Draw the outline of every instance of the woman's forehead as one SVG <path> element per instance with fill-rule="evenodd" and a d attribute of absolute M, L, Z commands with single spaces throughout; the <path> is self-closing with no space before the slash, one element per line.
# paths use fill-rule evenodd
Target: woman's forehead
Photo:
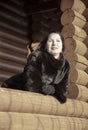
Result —
<path fill-rule="evenodd" d="M 55 33 L 51 33 L 50 35 L 49 33 L 48 40 L 49 38 L 56 39 L 61 39 L 61 36 L 59 34 Z"/>

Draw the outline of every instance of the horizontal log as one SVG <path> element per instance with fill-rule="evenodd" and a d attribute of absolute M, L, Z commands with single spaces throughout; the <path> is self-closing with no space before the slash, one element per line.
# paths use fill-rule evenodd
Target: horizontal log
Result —
<path fill-rule="evenodd" d="M 71 24 L 72 22 L 72 24 L 84 29 L 88 35 L 88 24 L 86 18 L 82 15 L 77 12 L 77 11 L 70 9 L 69 9 L 65 11 L 64 12 L 61 17 L 61 21 L 62 25 Z"/>
<path fill-rule="evenodd" d="M 11 112 L 13 112 L 28 113 L 26 114 L 31 113 L 43 114 L 47 115 L 48 113 L 49 117 L 51 115 L 61 116 L 82 117 L 86 118 L 88 117 L 88 113 L 87 108 L 88 110 L 88 104 L 85 102 L 69 99 L 68 99 L 66 103 L 62 105 L 58 100 L 51 96 L 47 95 L 48 96 L 36 93 L 28 92 L 17 90 L 1 88 L 0 91 L 0 111 Z M 3 99 L 3 103 L 2 101 Z"/>
<path fill-rule="evenodd" d="M 25 55 L 20 53 L 15 52 L 14 50 L 12 51 L 8 49 L 4 48 L 0 48 L 0 50 L 1 52 L 6 54 L 7 52 L 7 54 L 15 56 L 21 58 L 26 59 L 26 53 Z"/>
<path fill-rule="evenodd" d="M 12 61 L 20 64 L 25 65 L 26 63 L 26 58 L 20 57 L 6 53 L 0 52 L 0 58 L 4 58 L 3 59 Z"/>
<path fill-rule="evenodd" d="M 23 17 L 26 17 L 26 12 L 25 14 L 23 6 L 20 6 L 11 1 L 3 2 L 3 0 L 1 0 L 1 4 L 0 2 L 1 7 L 5 8 L 10 11 L 10 12 L 15 13 Z"/>
<path fill-rule="evenodd" d="M 68 94 L 68 98 L 75 99 L 83 101 L 86 101 L 87 103 L 88 99 L 88 88 L 85 87 L 87 86 L 79 85 L 74 83 L 70 83 L 69 87 L 68 88 L 69 93 Z"/>
<path fill-rule="evenodd" d="M 13 33 L 12 35 L 10 31 L 10 35 L 8 31 L 4 32 L 3 30 L 0 30 L 0 37 L 2 37 L 4 39 L 11 40 L 11 41 L 23 44 L 27 45 L 28 39 L 24 39 L 21 37 L 22 38 L 15 36 Z"/>
<path fill-rule="evenodd" d="M 64 25 L 71 23 L 72 23 L 80 27 L 84 27 L 84 26 L 87 21 L 85 17 L 81 14 L 74 10 L 70 9 L 66 10 L 65 10 L 62 15 L 61 18 L 61 23 Z"/>
<path fill-rule="evenodd" d="M 10 31 L 18 34 L 18 36 L 21 35 L 19 36 L 23 36 L 23 38 L 27 37 L 27 33 L 28 33 L 26 28 L 26 32 L 25 30 L 21 30 L 21 29 L 14 27 L 16 26 L 11 26 L 11 24 L 8 24 L 6 21 L 5 23 L 2 21 L 0 21 L 0 26 L 2 26 L 2 28 L 6 28 L 6 29 Z M 2 30 L 3 30 L 4 29 L 2 29 Z"/>
<path fill-rule="evenodd" d="M 0 66 L 3 71 L 17 73 L 21 73 L 22 72 L 24 67 L 20 65 L 17 66 L 17 65 L 13 63 L 11 65 L 11 62 L 3 60 L 0 59 Z"/>
<path fill-rule="evenodd" d="M 72 53 L 69 53 L 65 54 L 65 56 L 68 60 L 70 63 L 71 68 L 77 68 L 81 70 L 86 71 L 88 67 L 88 61 L 85 57 L 78 54 Z"/>
<path fill-rule="evenodd" d="M 69 81 L 73 83 L 79 84 L 80 85 L 87 86 L 88 84 L 88 74 L 84 71 L 77 69 L 72 68 L 70 71 L 69 77 Z"/>
<path fill-rule="evenodd" d="M 60 7 L 63 12 L 68 9 L 72 9 L 77 11 L 78 12 L 82 14 L 86 8 L 85 4 L 81 1 L 79 0 L 70 0 L 72 1 L 66 0 L 62 0 L 61 3 L 61 7 Z"/>
<path fill-rule="evenodd" d="M 82 118 L 76 118 L 56 116 L 52 116 L 39 114 L 34 114 L 28 113 L 30 114 L 25 113 L 21 113 L 7 112 L 0 112 L 0 116 L 4 118 L 0 118 L 0 129 L 4 129 L 9 130 L 10 127 L 12 129 L 10 130 L 15 130 L 13 129 L 19 130 L 23 129 L 24 130 L 38 130 L 36 129 L 40 130 L 44 129 L 47 130 L 59 130 L 57 129 L 69 130 L 73 129 L 86 130 L 88 129 L 88 123 L 87 125 L 88 119 Z"/>
<path fill-rule="evenodd" d="M 87 36 L 87 33 L 81 28 L 77 26 L 72 24 L 67 24 L 69 25 L 65 25 L 62 30 L 62 32 L 61 32 L 64 38 L 67 39 L 65 38 L 70 38 L 75 37 L 77 40 L 84 41 Z"/>
<path fill-rule="evenodd" d="M 10 37 L 6 37 L 5 34 L 2 38 L 0 35 L 0 47 L 2 43 L 4 44 L 5 43 L 11 45 L 15 46 L 13 47 L 18 47 L 24 49 L 26 49 L 27 43 L 28 43 L 30 42 L 23 43 L 16 40 L 18 39 L 11 39 Z"/>
<path fill-rule="evenodd" d="M 9 18 L 2 15 L 0 15 L 1 20 L 1 24 L 2 23 L 6 25 L 8 25 L 14 28 L 15 29 L 22 31 L 23 34 L 27 34 L 27 26 L 26 28 L 23 24 L 22 26 L 21 23 L 16 23 L 16 22 L 9 19 L 7 19 Z"/>
<path fill-rule="evenodd" d="M 25 48 L 23 45 L 23 47 L 15 46 L 12 44 L 10 44 L 6 42 L 0 41 L 0 48 L 3 48 L 11 51 L 14 52 L 19 53 L 17 54 L 27 55 L 27 48 L 25 44 Z"/>
<path fill-rule="evenodd" d="M 87 58 L 88 56 L 88 50 L 86 45 L 81 41 L 77 40 L 73 38 L 69 38 L 65 39 L 65 53 L 74 53 L 72 52 L 77 53 Z"/>
<path fill-rule="evenodd" d="M 85 57 L 75 53 L 70 54 L 72 53 L 66 53 L 66 58 L 67 56 L 70 61 L 75 61 L 85 65 L 88 66 L 88 61 L 86 57 L 85 59 Z"/>
<path fill-rule="evenodd" d="M 1 31 L 0 32 L 3 32 L 8 34 L 11 35 L 15 36 L 16 38 L 22 40 L 26 42 L 27 38 L 27 35 L 23 35 L 19 33 L 18 33 L 15 31 L 11 29 L 4 26 L 1 26 L 0 24 L 0 29 Z"/>
<path fill-rule="evenodd" d="M 16 24 L 20 24 L 26 27 L 28 26 L 27 22 L 22 21 L 20 18 L 20 21 L 18 16 L 18 18 L 13 16 L 13 15 L 8 14 L 10 13 L 5 13 L 5 12 L 0 10 L 0 15 L 10 20 L 11 21 L 15 22 Z"/>

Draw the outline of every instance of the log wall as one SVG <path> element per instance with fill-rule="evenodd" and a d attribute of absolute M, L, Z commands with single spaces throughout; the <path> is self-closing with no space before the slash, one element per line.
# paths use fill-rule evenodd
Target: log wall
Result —
<path fill-rule="evenodd" d="M 21 4 L 19 0 L 14 1 L 12 0 L 8 1 L 1 1 L 0 4 L 0 84 L 5 80 L 11 76 L 18 73 L 22 72 L 24 66 L 26 62 L 26 58 L 27 52 L 26 48 L 28 40 L 27 33 L 27 25 L 28 27 L 27 17 L 25 13 L 24 14 L 23 4 L 24 4 L 22 0 Z"/>
<path fill-rule="evenodd" d="M 31 48 L 35 50 L 43 37 L 51 30 L 55 29 L 61 31 L 62 29 L 62 35 L 64 36 L 66 49 L 65 50 L 65 55 L 69 61 L 71 68 L 69 76 L 69 87 L 68 98 L 66 103 L 62 104 L 56 99 L 53 97 L 48 95 L 44 95 L 36 93 L 22 91 L 18 90 L 14 90 L 2 88 L 0 88 L 0 130 L 29 130 L 59 130 L 57 129 L 64 130 L 88 130 L 88 72 L 88 34 L 87 25 L 88 15 L 87 11 L 88 5 L 88 0 L 61 0 L 61 10 L 57 11 L 43 13 L 41 14 L 32 15 L 32 33 L 31 37 L 33 41 Z M 27 34 L 27 28 L 28 24 L 26 15 L 23 10 L 23 5 L 22 1 L 18 0 L 9 0 L 11 1 L 4 2 L 4 1 L 0 3 L 0 68 L 0 84 L 6 79 L 12 75 L 16 74 L 21 72 L 26 62 L 26 46 L 28 41 Z M 61 24 L 60 22 L 61 19 Z M 62 27 L 63 24 L 63 29 Z"/>
<path fill-rule="evenodd" d="M 65 50 L 65 55 L 69 61 L 71 66 L 71 68 L 69 76 L 69 93 L 68 97 L 72 98 L 76 98 L 78 99 L 87 101 L 88 100 L 87 96 L 88 94 L 88 88 L 87 90 L 88 84 L 88 18 L 87 20 L 88 14 L 87 12 L 88 4 L 86 0 L 70 0 L 72 1 L 66 0 L 62 0 L 61 3 L 61 9 L 63 13 L 62 12 L 61 20 L 62 26 L 63 24 L 62 35 L 64 36 L 66 49 Z M 66 4 L 67 3 L 69 4 Z"/>

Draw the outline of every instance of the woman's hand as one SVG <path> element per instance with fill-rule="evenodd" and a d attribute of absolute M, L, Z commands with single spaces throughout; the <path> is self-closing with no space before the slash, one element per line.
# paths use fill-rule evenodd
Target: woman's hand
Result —
<path fill-rule="evenodd" d="M 52 85 L 48 85 L 46 84 L 42 86 L 42 91 L 44 94 L 51 95 L 55 93 L 55 89 Z"/>

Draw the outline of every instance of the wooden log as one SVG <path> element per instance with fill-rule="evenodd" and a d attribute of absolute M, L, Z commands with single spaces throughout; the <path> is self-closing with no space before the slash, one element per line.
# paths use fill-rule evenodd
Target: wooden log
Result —
<path fill-rule="evenodd" d="M 68 9 L 72 9 L 75 10 L 81 14 L 83 13 L 86 8 L 85 4 L 80 0 L 70 0 L 72 1 L 66 0 L 62 0 L 61 2 L 61 6 L 60 7 L 63 12 Z"/>
<path fill-rule="evenodd" d="M 86 19 L 83 15 L 78 13 L 77 11 L 70 9 L 69 9 L 65 11 L 64 12 L 61 17 L 61 21 L 62 25 L 71 24 L 72 22 L 72 24 L 84 29 L 88 35 L 88 24 Z"/>
<path fill-rule="evenodd" d="M 13 3 L 12 1 L 4 2 L 3 1 L 0 4 L 1 7 L 0 8 L 2 7 L 2 10 L 6 9 L 6 11 L 9 14 L 9 17 L 11 15 L 12 17 L 14 17 L 14 14 L 18 15 L 18 19 L 17 20 L 21 20 L 19 19 L 19 15 L 20 15 L 20 17 L 22 17 L 21 19 L 23 18 L 23 21 L 25 21 L 25 19 L 27 20 L 26 13 L 24 12 L 24 9 L 23 6 L 22 7 L 16 4 Z M 5 11 L 3 11 L 4 13 Z M 11 13 L 10 13 L 11 12 Z M 15 17 L 16 18 L 16 17 Z M 21 21 L 20 22 L 21 22 Z M 22 23 L 21 24 L 22 24 Z"/>
<path fill-rule="evenodd" d="M 69 130 L 73 129 L 78 130 L 76 129 L 83 130 L 87 130 L 88 128 L 88 123 L 87 125 L 88 119 L 82 118 L 66 117 L 45 115 L 39 114 L 23 113 L 6 112 L 0 112 L 0 129 L 3 130 L 1 129 L 7 130 L 11 129 L 12 130 L 59 130 L 57 129 L 65 130 Z"/>
<path fill-rule="evenodd" d="M 12 45 L 12 44 L 2 41 L 0 41 L 0 48 L 2 48 L 15 52 L 19 54 L 19 53 L 25 55 L 27 54 L 27 50 L 26 45 L 22 47 L 21 45 L 21 47 Z"/>
<path fill-rule="evenodd" d="M 22 40 L 26 42 L 27 38 L 27 35 L 23 35 L 19 33 L 15 32 L 17 31 L 11 30 L 11 29 L 4 26 L 0 26 L 0 34 L 2 31 L 2 35 L 4 31 L 5 34 L 6 32 L 8 36 L 8 34 L 15 37 L 20 40 Z"/>
<path fill-rule="evenodd" d="M 21 64 L 25 65 L 27 61 L 26 62 L 26 58 L 24 58 L 13 55 L 1 52 L 0 53 L 0 58 L 2 58 L 6 60 L 8 60 Z"/>
<path fill-rule="evenodd" d="M 0 25 L 1 25 L 5 26 L 9 28 L 9 27 L 12 28 L 14 29 L 12 30 L 16 30 L 21 32 L 22 34 L 27 35 L 27 27 L 26 27 L 20 23 L 16 23 L 16 22 L 9 19 L 7 19 L 9 18 L 2 15 L 0 15 L 1 21 L 0 22 L 1 24 Z"/>
<path fill-rule="evenodd" d="M 69 93 L 68 94 L 68 98 L 75 99 L 83 101 L 86 101 L 87 103 L 88 99 L 88 88 L 84 87 L 86 86 L 76 84 L 74 83 L 70 83 L 68 89 Z"/>
<path fill-rule="evenodd" d="M 66 53 L 65 55 L 69 62 L 70 62 L 71 68 L 76 68 L 80 69 L 84 71 L 86 71 L 86 70 L 88 67 L 88 61 L 85 57 L 78 54 L 71 52 L 73 53 Z"/>
<path fill-rule="evenodd" d="M 15 63 L 4 60 L 1 60 L 0 58 L 0 64 L 1 70 L 8 72 L 19 73 L 21 73 L 22 72 L 24 67 L 22 65 L 16 64 Z"/>
<path fill-rule="evenodd" d="M 10 55 L 14 55 L 21 58 L 25 59 L 26 57 L 26 53 L 25 55 L 23 54 L 18 53 L 13 50 L 14 51 L 8 50 L 10 49 L 2 48 L 1 46 L 0 51 L 1 52 L 6 53 Z"/>
<path fill-rule="evenodd" d="M 0 46 L 4 46 L 1 44 L 7 43 L 5 44 L 13 45 L 15 49 L 15 47 L 16 47 L 24 49 L 26 49 L 26 46 L 28 42 L 29 44 L 28 40 L 27 42 L 22 44 L 21 42 L 17 41 L 17 39 L 11 39 L 10 37 L 6 37 L 5 34 L 2 38 L 0 35 Z"/>
<path fill-rule="evenodd" d="M 74 10 L 70 9 L 66 10 L 65 10 L 62 15 L 61 17 L 61 21 L 62 25 L 64 25 L 72 23 L 78 26 L 83 27 L 84 27 L 84 26 L 87 21 L 85 17 L 81 14 Z"/>
<path fill-rule="evenodd" d="M 20 30 L 19 29 L 12 26 L 7 23 L 8 24 L 1 22 L 0 25 L 1 26 L 4 28 L 4 27 L 13 33 L 13 32 L 17 33 L 19 37 L 21 36 L 22 37 L 24 38 L 27 37 L 27 31 L 26 29 L 26 33 Z M 20 35 L 20 36 L 19 36 L 19 35 Z"/>
<path fill-rule="evenodd" d="M 88 74 L 84 71 L 77 69 L 72 68 L 70 71 L 70 73 L 69 78 L 70 82 L 75 83 L 80 85 L 87 86 L 88 82 Z"/>
<path fill-rule="evenodd" d="M 10 89 L 0 88 L 0 111 L 11 112 L 29 113 L 45 114 L 46 116 L 48 113 L 49 117 L 50 115 L 63 116 L 80 117 L 82 117 L 87 118 L 88 116 L 88 104 L 85 102 L 80 101 L 71 99 L 67 99 L 67 102 L 62 105 L 58 100 L 53 97 L 48 95 L 44 95 L 37 93 L 30 92 L 17 90 Z"/>
<path fill-rule="evenodd" d="M 67 24 L 69 25 L 65 25 L 62 29 L 62 32 L 61 32 L 63 36 L 65 39 L 68 38 L 73 38 L 71 37 L 78 39 L 76 40 L 84 41 L 87 36 L 87 34 L 84 30 L 77 26 L 72 24 Z M 87 44 L 88 44 L 88 43 L 87 42 Z"/>
<path fill-rule="evenodd" d="M 72 52 L 77 53 L 87 58 L 88 56 L 88 50 L 86 45 L 81 41 L 77 40 L 73 38 L 69 38 L 65 39 L 65 53 L 74 53 Z"/>
<path fill-rule="evenodd" d="M 25 44 L 26 45 L 28 41 L 28 39 L 22 39 L 22 36 L 21 38 L 17 37 L 16 36 L 11 34 L 11 33 L 10 31 L 10 35 L 8 31 L 6 32 L 5 32 L 2 30 L 0 30 L 0 37 L 4 38 L 2 39 L 7 39 L 18 43 Z"/>

